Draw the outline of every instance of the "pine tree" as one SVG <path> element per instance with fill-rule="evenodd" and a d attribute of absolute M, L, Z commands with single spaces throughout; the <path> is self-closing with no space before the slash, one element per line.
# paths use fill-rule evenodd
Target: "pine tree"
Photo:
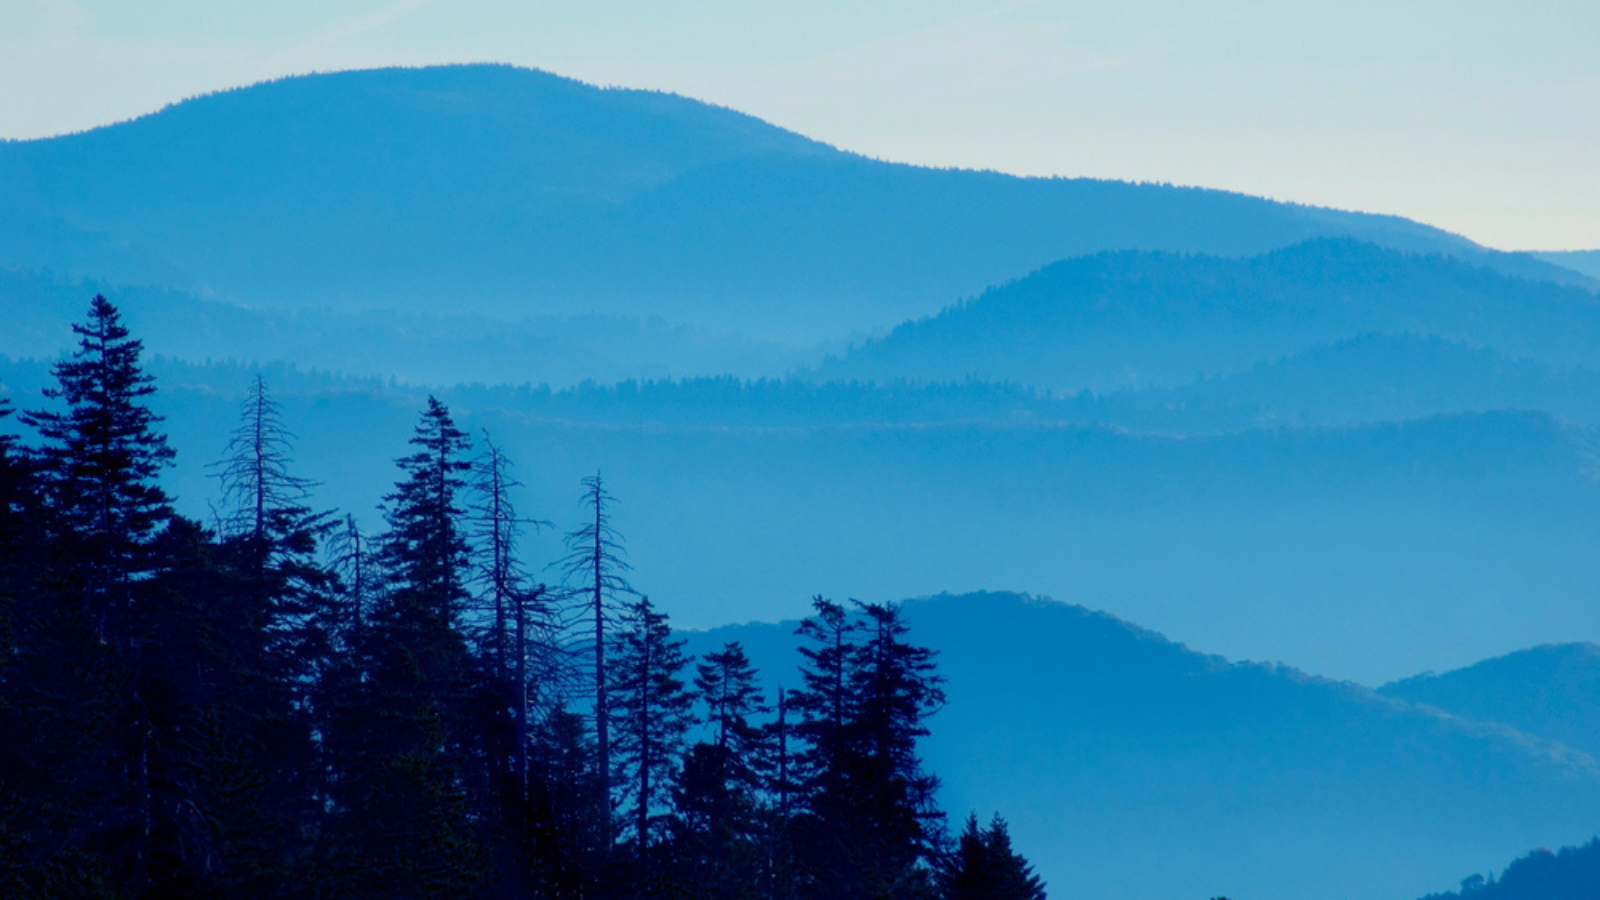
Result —
<path fill-rule="evenodd" d="M 735 641 L 706 656 L 696 669 L 695 688 L 707 711 L 703 722 L 710 731 L 710 740 L 695 744 L 685 756 L 673 798 L 678 814 L 674 842 L 679 884 L 693 885 L 699 895 L 709 898 L 749 897 L 763 883 L 764 840 L 769 823 L 759 799 L 765 761 L 764 731 L 751 720 L 768 712 L 761 699 L 757 675 L 741 645 Z"/>
<path fill-rule="evenodd" d="M 71 359 L 57 363 L 53 370 L 59 386 L 45 392 L 48 398 L 66 402 L 66 411 L 35 411 L 24 416 L 45 441 L 40 453 L 51 496 L 55 522 L 52 538 L 68 570 L 81 587 L 83 612 L 101 638 L 109 639 L 117 617 L 129 613 L 134 583 L 148 577 L 156 566 L 149 547 L 171 514 L 170 504 L 156 477 L 175 457 L 164 436 L 153 429 L 162 421 L 143 403 L 155 390 L 152 379 L 138 367 L 142 343 L 130 337 L 117 309 L 101 294 L 92 300 L 87 324 L 71 326 L 81 340 Z"/>
<path fill-rule="evenodd" d="M 239 703 L 229 714 L 215 716 L 216 748 L 231 773 L 246 773 L 259 783 L 229 789 L 226 795 L 248 805 L 259 837 L 239 851 L 259 860 L 282 859 L 304 854 L 300 825 L 312 818 L 321 792 L 312 711 L 314 679 L 329 658 L 335 622 L 332 595 L 334 576 L 316 561 L 319 540 L 333 528 L 328 515 L 313 513 L 306 504 L 313 483 L 290 473 L 292 437 L 261 376 L 250 383 L 223 460 L 215 464 L 222 482 L 225 536 L 219 558 L 236 573 L 225 598 L 218 598 L 230 623 L 250 623 L 250 628 L 223 628 L 230 640 L 217 643 L 240 678 L 233 692 Z M 257 863 L 266 880 L 283 880 L 281 866 Z"/>
<path fill-rule="evenodd" d="M 175 607 L 184 602 L 152 583 L 163 562 L 156 541 L 173 517 L 156 477 L 175 455 L 155 427 L 161 421 L 144 403 L 156 388 L 139 366 L 140 342 L 131 338 L 116 308 L 103 296 L 93 298 L 86 323 L 72 326 L 80 345 L 70 358 L 53 367 L 58 386 L 45 395 L 66 405 L 64 410 L 34 411 L 24 416 L 44 440 L 38 453 L 48 506 L 51 590 L 30 597 L 28 659 L 19 662 L 29 684 L 28 715 L 40 724 L 42 778 L 61 793 L 45 802 L 67 817 L 53 826 L 79 836 L 71 845 L 104 855 L 114 879 L 140 893 L 162 883 L 175 864 L 173 841 L 194 828 L 195 812 L 175 804 L 172 764 L 185 754 L 171 743 L 183 735 L 163 728 L 193 708 L 194 679 L 167 682 L 175 658 L 198 665 L 183 635 L 191 628 Z M 184 847 L 200 854 L 197 840 Z M 160 634 L 170 624 L 181 633 Z"/>
<path fill-rule="evenodd" d="M 335 803 L 336 864 L 348 894 L 370 897 L 463 895 L 482 878 L 482 854 L 476 842 L 469 807 L 468 773 L 481 770 L 473 698 L 475 667 L 463 626 L 468 558 L 459 497 L 470 469 L 468 440 L 441 403 L 432 397 L 411 441 L 416 451 L 398 461 L 403 478 L 386 500 L 389 529 L 382 551 L 389 581 L 385 602 L 373 611 L 347 666 L 333 670 L 328 678 L 329 748 L 336 774 L 331 795 Z"/>
<path fill-rule="evenodd" d="M 802 648 L 804 688 L 790 700 L 803 717 L 796 729 L 807 745 L 799 760 L 806 808 L 795 824 L 795 842 L 808 893 L 814 896 L 921 897 L 932 891 L 928 867 L 938 843 L 940 818 L 933 800 L 938 781 L 923 771 L 914 745 L 926 732 L 922 721 L 943 703 L 942 680 L 933 672 L 932 651 L 905 643 L 906 628 L 895 606 L 861 604 L 862 617 L 851 616 L 837 604 L 816 598 L 817 615 L 803 623 L 799 633 L 816 645 Z"/>
<path fill-rule="evenodd" d="M 939 864 L 937 878 L 942 900 L 1045 900 L 1044 884 L 1026 860 L 1012 848 L 1008 829 L 1004 820 L 997 813 L 988 828 L 980 829 L 975 814 L 969 814 L 965 827 L 953 852 L 945 855 Z"/>
<path fill-rule="evenodd" d="M 611 716 L 616 735 L 617 775 L 625 796 L 633 800 L 632 830 L 635 855 L 647 880 L 651 873 L 651 848 L 670 829 L 661 812 L 691 720 L 693 697 L 679 673 L 688 665 L 683 652 L 684 641 L 672 639 L 666 615 L 657 611 L 645 596 L 631 606 L 625 628 L 617 639 L 618 651 L 610 671 L 613 700 Z"/>
<path fill-rule="evenodd" d="M 579 603 L 576 608 L 581 620 L 576 629 L 587 634 L 588 651 L 592 654 L 593 719 L 596 736 L 596 750 L 601 791 L 604 796 L 610 797 L 613 766 L 610 729 L 611 725 L 610 681 L 607 654 L 621 598 L 634 593 L 624 574 L 631 569 L 625 559 L 621 535 L 611 526 L 608 509 L 615 501 L 605 489 L 598 472 L 594 477 L 583 479 L 583 501 L 591 510 L 589 521 L 582 527 L 566 535 L 567 555 L 561 562 L 563 580 Z M 608 814 L 601 826 L 606 845 L 614 842 L 612 818 Z"/>

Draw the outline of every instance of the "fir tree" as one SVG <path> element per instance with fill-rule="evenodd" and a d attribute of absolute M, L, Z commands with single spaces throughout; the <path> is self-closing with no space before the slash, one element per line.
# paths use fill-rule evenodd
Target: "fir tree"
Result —
<path fill-rule="evenodd" d="M 632 828 L 635 853 L 647 878 L 651 873 L 651 848 L 669 829 L 661 813 L 690 723 L 693 698 L 680 674 L 687 665 L 682 640 L 673 640 L 665 614 L 657 612 L 646 596 L 631 605 L 625 629 L 617 638 L 618 652 L 611 669 L 613 703 L 611 715 L 616 734 L 617 769 L 623 795 L 633 801 Z"/>
<path fill-rule="evenodd" d="M 567 554 L 561 562 L 563 580 L 578 601 L 575 611 L 580 621 L 574 627 L 581 633 L 586 633 L 587 649 L 592 655 L 593 721 L 596 734 L 596 750 L 602 795 L 610 797 L 612 771 L 610 677 L 607 661 L 607 652 L 622 597 L 634 593 L 624 574 L 631 569 L 625 558 L 621 535 L 611 526 L 609 508 L 615 501 L 605 489 L 601 476 L 597 475 L 583 479 L 583 501 L 590 509 L 589 521 L 583 527 L 566 535 Z M 607 845 L 614 841 L 612 821 L 608 814 L 601 827 Z"/>
<path fill-rule="evenodd" d="M 806 881 L 805 890 L 814 896 L 922 897 L 932 892 L 928 867 L 939 840 L 939 815 L 933 801 L 938 781 L 923 771 L 914 745 L 927 732 L 922 721 L 943 703 L 941 680 L 933 671 L 932 652 L 905 642 L 906 628 L 894 606 L 862 604 L 863 618 L 851 616 L 839 605 L 817 598 L 817 615 L 803 623 L 799 633 L 815 645 L 803 648 L 805 689 L 791 699 L 803 717 L 796 730 L 808 744 L 800 760 L 807 809 L 796 823 L 796 852 Z"/>
<path fill-rule="evenodd" d="M 59 387 L 45 390 L 46 397 L 66 403 L 66 411 L 35 411 L 24 416 L 45 441 L 40 453 L 54 514 L 53 540 L 67 569 L 79 584 L 84 613 L 103 639 L 115 625 L 111 620 L 129 611 L 133 583 L 148 577 L 155 567 L 150 545 L 171 514 L 169 501 L 156 478 L 176 455 L 155 427 L 162 421 L 143 402 L 155 392 L 153 380 L 138 367 L 142 343 L 131 338 L 116 307 L 99 294 L 91 302 L 87 324 L 71 326 L 81 341 L 73 356 L 53 367 Z"/>
<path fill-rule="evenodd" d="M 1045 900 L 1044 884 L 1026 860 L 1013 850 L 1005 821 L 997 813 L 987 828 L 980 828 L 975 814 L 970 814 L 954 850 L 943 857 L 938 867 L 937 879 L 943 900 Z"/>
<path fill-rule="evenodd" d="M 329 675 L 329 747 L 337 773 L 333 786 L 336 816 L 337 862 L 347 893 L 371 897 L 460 895 L 482 880 L 483 860 L 471 821 L 468 773 L 478 769 L 478 721 L 472 713 L 475 666 L 463 627 L 468 559 L 459 496 L 465 485 L 469 444 L 442 404 L 432 397 L 411 441 L 416 452 L 397 461 L 404 477 L 387 499 L 388 532 L 382 548 L 389 580 L 386 601 L 375 610 L 347 666 Z"/>

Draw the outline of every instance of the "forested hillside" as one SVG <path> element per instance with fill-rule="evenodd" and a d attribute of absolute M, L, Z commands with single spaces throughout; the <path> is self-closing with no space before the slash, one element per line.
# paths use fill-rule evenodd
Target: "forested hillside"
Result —
<path fill-rule="evenodd" d="M 667 94 L 598 88 L 534 71 L 492 65 L 313 74 L 194 99 L 133 121 L 52 139 L 0 144 L 0 265 L 178 287 L 261 305 L 487 313 L 504 318 L 596 312 L 662 319 L 766 339 L 818 341 L 891 326 L 1064 257 L 1117 248 L 1250 255 L 1318 236 L 1349 236 L 1413 250 L 1456 253 L 1508 270 L 1575 280 L 1573 272 L 1526 256 L 1494 254 L 1450 234 L 1402 219 L 1297 206 L 1217 191 L 1080 179 L 1023 179 L 995 173 L 917 168 L 847 154 L 741 114 Z"/>
<path fill-rule="evenodd" d="M 313 74 L 195 98 L 135 120 L 44 140 L 0 142 L 0 790 L 0 897 L 647 898 L 954 900 L 1059 896 L 1403 900 L 1462 884 L 1459 900 L 1551 900 L 1585 881 L 1593 846 L 1519 859 L 1500 880 L 1459 878 L 1535 847 L 1576 846 L 1600 829 L 1600 663 L 1587 639 L 1600 631 L 1600 284 L 1592 253 L 1503 254 L 1416 222 L 1192 188 L 923 168 L 862 158 L 733 111 L 671 95 L 590 86 L 533 70 L 478 65 Z"/>
<path fill-rule="evenodd" d="M 516 433 L 472 436 L 437 397 L 411 403 L 393 439 L 402 447 L 376 523 L 315 511 L 298 457 L 312 441 L 290 433 L 302 414 L 252 379 L 214 470 L 221 482 L 204 520 L 183 517 L 157 479 L 175 452 L 154 412 L 162 395 L 113 305 L 97 297 L 73 356 L 51 366 L 58 393 L 21 413 L 32 438 L 0 442 L 0 705 L 9 735 L 0 790 L 6 813 L 0 885 L 16 896 L 552 896 L 745 896 L 753 888 L 784 897 L 963 897 L 975 879 L 1000 878 L 1035 898 L 1043 879 L 1088 893 L 1253 892 L 1320 900 L 1383 889 L 1419 892 L 1504 846 L 1578 840 L 1600 798 L 1600 768 L 1590 756 L 1510 729 L 1458 719 L 1276 665 L 1227 663 L 1084 608 L 998 593 L 898 603 L 812 600 L 808 620 L 674 635 L 665 612 L 693 589 L 662 587 L 647 539 L 621 532 L 619 511 L 649 501 L 595 475 L 568 486 L 583 502 L 541 547 L 517 477 L 530 458 Z M 1332 858 L 1336 870 L 1308 885 L 1303 872 Z M 969 822 L 956 840 L 939 808 Z M 1169 865 L 1142 865 L 1156 842 Z"/>
<path fill-rule="evenodd" d="M 1558 741 L 1600 759 L 1600 648 L 1592 643 L 1542 645 L 1441 674 L 1426 673 L 1382 686 L 1381 693 L 1415 703 L 1428 705 L 1465 719 L 1499 723 L 1549 740 Z"/>
<path fill-rule="evenodd" d="M 1346 240 L 1318 240 L 1246 259 L 1173 254 L 1122 252 L 1063 260 L 929 317 L 910 322 L 817 368 L 818 377 L 853 379 L 895 378 L 1008 380 L 1069 391 L 1171 386 L 1203 376 L 1228 373 L 1309 348 L 1370 333 L 1435 337 L 1558 366 L 1595 365 L 1600 358 L 1600 300 L 1587 290 L 1510 277 L 1446 257 L 1412 255 Z"/>
<path fill-rule="evenodd" d="M 1587 800 L 1571 804 L 1570 792 L 1587 796 L 1600 784 L 1594 759 L 1559 744 L 1394 701 L 1355 684 L 1331 682 L 1279 664 L 1237 663 L 1196 652 L 1110 615 L 1048 600 L 989 593 L 907 601 L 901 608 L 914 633 L 936 650 L 949 699 L 926 742 L 928 764 L 945 778 L 944 803 L 951 814 L 1002 812 L 1056 893 L 1090 896 L 1247 896 L 1309 898 L 1416 896 L 1456 882 L 1461 873 L 1507 855 L 1506 847 L 1568 844 L 1588 839 L 1594 822 Z M 688 635 L 690 649 L 705 650 L 736 639 L 766 673 L 792 672 L 796 662 L 790 624 L 733 626 Z"/>
<path fill-rule="evenodd" d="M 176 514 L 157 478 L 175 454 L 148 403 L 157 389 L 114 305 L 96 296 L 73 355 L 53 366 L 54 404 L 20 413 L 38 442 L 0 438 L 0 796 L 0 895 L 31 898 L 304 897 L 747 897 L 963 897 L 1004 884 L 1041 899 L 1043 886 L 1005 839 L 1004 825 L 970 826 L 957 853 L 937 806 L 938 778 L 924 768 L 917 743 L 946 697 L 931 651 L 913 642 L 898 607 L 816 601 L 800 633 L 799 682 L 771 701 L 736 642 L 690 662 L 660 607 L 630 584 L 626 545 L 609 521 L 613 500 L 598 475 L 583 480 L 587 521 L 567 533 L 557 578 L 545 583 L 518 540 L 533 523 L 515 510 L 513 466 L 496 444 L 459 430 L 446 406 L 429 397 L 373 531 L 310 507 L 283 411 L 259 380 L 252 384 L 219 467 L 224 496 L 209 526 Z"/>

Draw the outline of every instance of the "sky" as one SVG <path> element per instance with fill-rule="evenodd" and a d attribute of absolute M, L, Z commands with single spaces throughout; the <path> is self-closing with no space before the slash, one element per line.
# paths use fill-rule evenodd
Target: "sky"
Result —
<path fill-rule="evenodd" d="M 505 0 L 0 0 L 0 138 L 31 138 L 84 129 L 147 113 L 185 97 L 291 74 L 375 66 L 490 61 L 535 67 L 598 84 L 658 89 L 726 105 L 846 149 L 889 160 L 1036 175 L 1086 176 L 1204 186 L 1317 205 L 1403 215 L 1502 249 L 1600 249 L 1600 4 L 1590 0 L 1209 0 L 1043 0 L 1003 3 L 975 0 L 673 0 L 586 0 L 580 3 Z"/>

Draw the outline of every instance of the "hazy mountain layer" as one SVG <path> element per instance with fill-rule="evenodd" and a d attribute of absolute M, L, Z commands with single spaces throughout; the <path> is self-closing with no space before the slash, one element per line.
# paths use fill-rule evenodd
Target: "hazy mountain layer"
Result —
<path fill-rule="evenodd" d="M 888 326 L 1063 257 L 1113 248 L 1251 254 L 1321 235 L 1347 235 L 1402 248 L 1459 253 L 1510 269 L 1570 280 L 1571 271 L 1525 256 L 1487 254 L 1461 238 L 1398 218 L 1301 207 L 1215 191 L 1075 179 L 1023 179 L 987 172 L 922 169 L 847 154 L 735 112 L 659 93 L 595 88 L 548 74 L 497 65 L 315 74 L 197 98 L 133 121 L 57 138 L 0 144 L 0 206 L 1 264 L 217 292 L 262 304 L 471 312 L 510 316 L 604 313 L 649 316 L 771 338 L 818 340 Z"/>
<path fill-rule="evenodd" d="M 1462 718 L 1501 723 L 1533 735 L 1557 741 L 1600 758 L 1600 648 L 1591 643 L 1545 645 L 1512 653 L 1439 675 L 1428 673 L 1388 684 L 1379 689 L 1385 694 L 1415 703 L 1426 704 Z"/>
<path fill-rule="evenodd" d="M 1150 427 L 1189 430 L 1226 429 L 1244 421 L 1256 425 L 1337 425 L 1418 418 L 1441 414 L 1501 409 L 1543 410 L 1572 421 L 1600 425 L 1600 368 L 1553 366 L 1431 336 L 1366 334 L 1255 365 L 1244 371 L 1164 390 L 1118 392 L 1101 399 L 1107 409 L 1141 408 Z M 1157 425 L 1164 412 L 1170 423 Z M 1126 422 L 1139 421 L 1130 410 Z"/>
<path fill-rule="evenodd" d="M 925 761 L 944 778 L 943 803 L 955 818 L 999 811 L 1009 820 L 1018 849 L 1036 862 L 1054 896 L 1119 897 L 1234 896 L 1324 900 L 1352 897 L 1412 897 L 1454 886 L 1461 874 L 1533 846 L 1580 842 L 1593 832 L 1600 779 L 1594 760 L 1558 745 L 1406 705 L 1353 684 L 1328 682 L 1285 667 L 1235 663 L 1196 653 L 1119 619 L 1074 606 L 1001 593 L 909 601 L 905 606 L 913 640 L 940 650 L 939 669 L 948 679 L 949 703 L 931 721 Z M 794 623 L 729 627 L 689 636 L 696 652 L 739 639 L 764 669 L 767 690 L 795 685 Z"/>
<path fill-rule="evenodd" d="M 1590 278 L 1600 279 L 1600 250 L 1588 250 L 1586 251 L 1562 251 L 1540 252 L 1528 254 L 1537 258 L 1582 274 Z"/>
<path fill-rule="evenodd" d="M 609 383 L 629 379 L 730 375 L 746 378 L 779 376 L 795 366 L 820 359 L 821 352 L 741 338 L 660 320 L 597 315 L 525 317 L 509 321 L 477 315 L 384 312 L 344 313 L 321 309 L 279 310 L 242 307 L 164 288 L 116 286 L 47 274 L 0 269 L 0 304 L 9 325 L 0 335 L 0 353 L 15 358 L 48 358 L 74 345 L 70 325 L 80 318 L 88 298 L 99 292 L 113 298 L 151 352 L 192 361 L 230 360 L 248 363 L 288 363 L 298 368 L 421 383 L 484 383 L 573 385 L 590 379 Z"/>
<path fill-rule="evenodd" d="M 1208 436 L 1163 436 L 1041 419 L 978 417 L 916 423 L 862 414 L 857 420 L 761 425 L 562 418 L 518 403 L 519 392 L 469 388 L 439 393 L 471 433 L 487 428 L 515 461 L 526 489 L 518 507 L 565 530 L 577 524 L 578 479 L 601 469 L 621 502 L 616 515 L 646 588 L 692 627 L 791 615 L 815 592 L 875 598 L 1010 585 L 1096 605 L 1237 658 L 1289 659 L 1322 672 L 1379 683 L 1426 668 L 1445 670 L 1522 647 L 1600 631 L 1600 609 L 1591 600 L 1600 576 L 1600 486 L 1594 482 L 1593 433 L 1535 413 L 1478 414 L 1346 428 L 1257 430 Z M 390 489 L 424 396 L 415 389 L 298 377 L 277 382 L 302 473 L 323 483 L 320 497 L 375 524 L 374 504 Z M 235 368 L 231 390 L 215 369 L 177 367 L 157 371 L 163 391 L 155 397 L 181 455 L 171 482 L 189 512 L 204 516 L 217 487 L 202 465 L 220 456 L 249 370 Z M 23 409 L 38 406 L 44 367 L 0 370 Z M 561 555 L 556 536 L 548 531 L 527 543 L 535 567 Z"/>
<path fill-rule="evenodd" d="M 1061 261 L 927 318 L 909 322 L 817 368 L 817 377 L 1009 380 L 1067 390 L 1179 385 L 1201 376 L 1231 372 L 1315 346 L 1374 332 L 1431 336 L 1554 365 L 1600 367 L 1600 299 L 1584 290 L 1513 278 L 1444 257 L 1411 255 L 1345 240 L 1321 240 L 1245 259 L 1159 253 L 1112 253 Z"/>

